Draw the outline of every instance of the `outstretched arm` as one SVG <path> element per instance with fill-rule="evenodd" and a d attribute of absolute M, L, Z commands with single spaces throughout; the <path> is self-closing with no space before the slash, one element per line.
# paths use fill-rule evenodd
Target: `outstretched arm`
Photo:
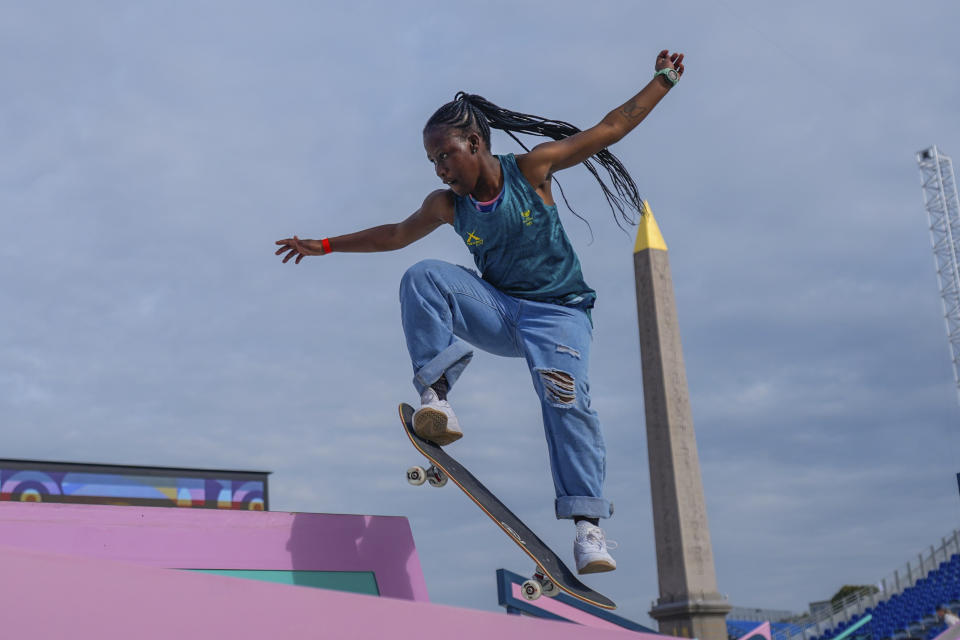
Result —
<path fill-rule="evenodd" d="M 342 252 L 376 252 L 398 250 L 424 237 L 445 223 L 453 224 L 453 204 L 451 194 L 448 190 L 437 190 L 428 195 L 421 207 L 402 222 L 381 225 L 353 233 L 321 240 L 309 239 L 301 239 L 296 236 L 276 241 L 280 248 L 276 250 L 275 255 L 286 254 L 283 260 L 284 264 L 294 257 L 297 265 L 306 256 L 320 256 L 333 251 Z"/>
<path fill-rule="evenodd" d="M 518 166 L 533 186 L 543 184 L 552 173 L 578 164 L 620 140 L 637 126 L 672 88 L 672 82 L 661 76 L 655 76 L 639 93 L 618 108 L 612 111 L 597 125 L 562 140 L 543 143 L 517 158 Z M 654 70 L 675 69 L 678 75 L 683 75 L 683 53 L 674 53 L 664 50 L 657 56 Z"/>

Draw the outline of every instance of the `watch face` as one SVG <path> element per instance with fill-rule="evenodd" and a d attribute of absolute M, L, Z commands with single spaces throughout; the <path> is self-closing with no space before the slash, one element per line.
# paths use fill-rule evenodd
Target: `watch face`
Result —
<path fill-rule="evenodd" d="M 679 77 L 677 71 L 672 69 L 667 69 L 666 74 L 667 78 L 674 84 L 678 83 Z"/>

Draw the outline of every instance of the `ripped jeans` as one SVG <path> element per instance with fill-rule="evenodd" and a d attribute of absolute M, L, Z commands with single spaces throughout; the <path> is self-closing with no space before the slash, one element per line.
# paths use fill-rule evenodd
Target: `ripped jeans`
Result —
<path fill-rule="evenodd" d="M 578 308 L 518 299 L 501 292 L 467 268 L 436 260 L 424 260 L 412 266 L 403 276 L 400 287 L 402 323 L 414 371 L 414 385 L 419 393 L 444 375 L 452 388 L 472 357 L 471 345 L 500 356 L 525 358 L 540 400 L 556 496 L 555 509 L 558 518 L 587 517 L 611 517 L 613 504 L 601 496 L 605 474 L 605 446 L 597 415 L 590 405 L 588 375 L 589 352 L 592 338 L 592 324 L 586 312 Z"/>

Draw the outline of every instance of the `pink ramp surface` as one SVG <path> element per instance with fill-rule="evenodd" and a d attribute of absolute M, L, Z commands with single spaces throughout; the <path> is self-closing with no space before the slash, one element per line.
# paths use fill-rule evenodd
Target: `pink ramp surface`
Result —
<path fill-rule="evenodd" d="M 647 636 L 646 640 L 667 640 L 671 638 L 620 630 L 589 629 L 574 624 L 542 620 L 407 601 L 156 568 L 88 557 L 67 556 L 0 546 L 0 562 L 4 579 L 0 581 L 0 609 L 5 637 L 38 639 L 157 640 L 204 638 L 227 638 L 234 640 L 281 638 L 294 640 L 311 638 L 417 640 L 432 636 L 469 640 L 549 638 L 553 640 L 627 640 Z"/>
<path fill-rule="evenodd" d="M 769 622 L 764 622 L 749 632 L 743 635 L 739 640 L 746 640 L 758 636 L 763 638 L 766 640 L 771 640 L 771 628 Z"/>
<path fill-rule="evenodd" d="M 382 596 L 428 602 L 426 585 L 408 521 L 405 517 L 319 514 L 149 507 L 0 502 L 0 544 L 30 550 L 107 559 L 165 568 L 309 571 L 373 571 Z"/>

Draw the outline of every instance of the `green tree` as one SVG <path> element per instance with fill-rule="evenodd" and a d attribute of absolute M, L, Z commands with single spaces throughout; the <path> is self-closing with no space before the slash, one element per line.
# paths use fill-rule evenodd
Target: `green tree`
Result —
<path fill-rule="evenodd" d="M 866 590 L 870 593 L 876 593 L 880 590 L 876 586 L 870 585 L 843 585 L 832 597 L 830 601 L 835 606 L 854 593 Z"/>

